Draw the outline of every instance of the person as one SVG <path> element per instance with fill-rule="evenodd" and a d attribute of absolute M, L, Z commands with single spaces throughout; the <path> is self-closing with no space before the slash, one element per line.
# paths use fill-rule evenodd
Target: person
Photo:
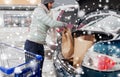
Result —
<path fill-rule="evenodd" d="M 43 57 L 43 60 L 40 67 L 41 67 L 41 70 L 43 65 L 44 59 L 44 49 L 45 41 L 47 34 L 47 30 L 48 32 L 49 28 L 54 27 L 61 27 L 65 26 L 66 23 L 55 20 L 52 19 L 49 15 L 49 14 L 54 2 L 54 0 L 41 0 L 41 3 L 37 6 L 39 7 L 35 8 L 32 15 L 30 27 L 29 34 L 28 38 L 26 39 L 24 49 L 27 51 L 40 55 Z M 29 58 L 26 56 L 25 55 L 26 61 L 27 62 L 31 59 Z M 42 77 L 42 70 L 39 72 L 41 73 L 41 77 Z"/>

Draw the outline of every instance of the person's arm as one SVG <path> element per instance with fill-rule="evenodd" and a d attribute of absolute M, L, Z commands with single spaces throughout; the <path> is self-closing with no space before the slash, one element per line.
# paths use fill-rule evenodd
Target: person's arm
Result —
<path fill-rule="evenodd" d="M 35 11 L 35 14 L 38 14 L 34 16 L 36 17 L 36 18 L 44 24 L 49 26 L 50 27 L 61 27 L 65 25 L 65 23 L 55 20 L 54 20 L 49 16 L 48 16 L 44 10 L 45 9 L 39 8 L 38 7 Z"/>

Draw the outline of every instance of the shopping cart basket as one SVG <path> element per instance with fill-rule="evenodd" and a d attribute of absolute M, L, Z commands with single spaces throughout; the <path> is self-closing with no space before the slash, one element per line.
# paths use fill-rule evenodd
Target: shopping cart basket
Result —
<path fill-rule="evenodd" d="M 0 77 L 40 77 L 40 69 L 41 71 L 40 66 L 42 59 L 43 61 L 42 56 L 34 54 L 30 52 L 26 51 L 23 50 L 10 45 L 8 45 L 4 43 L 0 43 Z M 26 56 L 30 58 L 30 61 L 26 62 L 25 59 Z"/>

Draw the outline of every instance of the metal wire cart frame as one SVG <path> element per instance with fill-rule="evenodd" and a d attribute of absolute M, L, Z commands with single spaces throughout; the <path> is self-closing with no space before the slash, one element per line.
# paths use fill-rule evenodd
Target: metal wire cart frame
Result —
<path fill-rule="evenodd" d="M 40 77 L 40 69 L 41 71 L 40 66 L 42 59 L 43 61 L 42 56 L 31 53 L 27 51 L 25 51 L 21 49 L 15 47 L 4 43 L 0 43 L 0 77 Z M 30 61 L 26 62 L 25 58 L 26 56 L 30 58 Z"/>

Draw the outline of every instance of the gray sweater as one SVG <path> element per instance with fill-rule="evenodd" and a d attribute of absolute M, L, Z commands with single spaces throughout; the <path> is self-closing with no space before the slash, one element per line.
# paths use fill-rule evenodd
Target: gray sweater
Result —
<path fill-rule="evenodd" d="M 48 15 L 49 13 L 48 9 L 42 4 L 37 5 L 39 6 L 34 10 L 32 17 L 32 21 L 30 26 L 30 30 L 28 38 L 28 40 L 38 43 L 43 44 L 45 44 L 45 40 L 47 35 L 47 32 L 50 27 L 59 27 L 64 26 L 64 23 L 56 20 L 53 20 L 52 17 L 51 17 Z"/>

